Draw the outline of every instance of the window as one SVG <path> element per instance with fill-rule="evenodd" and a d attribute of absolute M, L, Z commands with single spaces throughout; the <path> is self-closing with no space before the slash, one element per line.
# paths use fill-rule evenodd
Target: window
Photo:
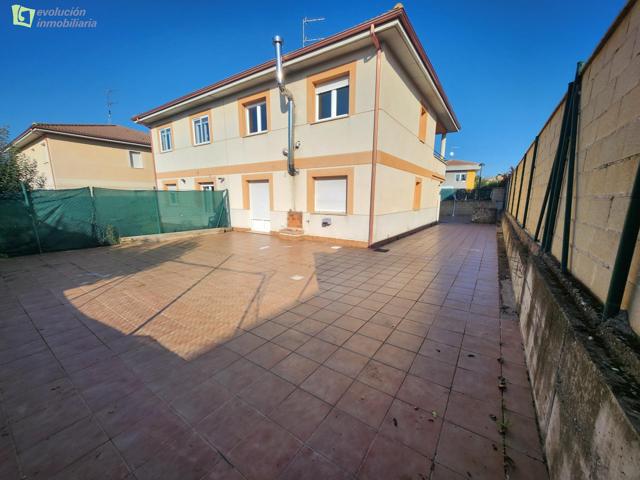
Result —
<path fill-rule="evenodd" d="M 419 124 L 418 137 L 421 142 L 424 143 L 426 142 L 427 122 L 427 111 L 424 106 L 421 105 L 420 107 Z"/>
<path fill-rule="evenodd" d="M 349 77 L 344 77 L 316 86 L 315 90 L 316 96 L 316 109 L 317 121 L 341 117 L 349 114 Z"/>
<path fill-rule="evenodd" d="M 129 153 L 129 157 L 130 167 L 133 168 L 137 169 L 141 169 L 143 168 L 143 164 L 140 152 L 130 151 Z"/>
<path fill-rule="evenodd" d="M 267 106 L 266 101 L 263 100 L 252 104 L 245 105 L 246 125 L 246 131 L 249 135 L 264 132 L 268 130 L 267 117 Z"/>
<path fill-rule="evenodd" d="M 315 193 L 314 208 L 315 212 L 319 212 L 347 214 L 347 177 L 341 176 L 339 177 L 329 177 L 315 178 Z"/>
<path fill-rule="evenodd" d="M 172 132 L 171 127 L 160 128 L 160 130 L 161 152 L 166 152 L 172 150 Z"/>
<path fill-rule="evenodd" d="M 206 191 L 213 191 L 215 190 L 214 185 L 212 182 L 208 182 L 204 183 L 200 183 L 201 190 Z"/>
<path fill-rule="evenodd" d="M 467 175 L 466 173 L 457 173 L 455 177 L 457 182 L 462 181 L 466 181 Z"/>
<path fill-rule="evenodd" d="M 194 144 L 197 145 L 207 144 L 210 143 L 209 116 L 207 115 L 203 115 L 192 119 L 192 127 L 194 138 Z"/>

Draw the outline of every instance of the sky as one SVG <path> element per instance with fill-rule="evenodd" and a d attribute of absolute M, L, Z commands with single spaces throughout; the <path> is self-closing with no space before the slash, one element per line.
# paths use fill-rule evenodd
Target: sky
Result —
<path fill-rule="evenodd" d="M 34 122 L 65 123 L 107 123 L 106 90 L 113 90 L 113 123 L 138 128 L 131 120 L 132 116 L 274 57 L 271 38 L 278 33 L 284 38 L 285 53 L 302 45 L 302 17 L 322 17 L 326 20 L 309 25 L 307 37 L 325 37 L 385 12 L 396 4 L 391 0 L 245 1 L 83 0 L 0 0 L 0 66 L 0 124 L 8 127 L 13 137 Z M 622 0 L 409 0 L 402 2 L 462 125 L 461 132 L 447 136 L 448 157 L 485 163 L 483 176 L 498 174 L 518 162 L 563 95 L 579 60 L 586 60 L 626 2 Z M 95 20 L 96 28 L 28 28 L 13 26 L 11 5 L 19 2 L 35 10 L 78 7 L 85 10 L 85 18 Z"/>

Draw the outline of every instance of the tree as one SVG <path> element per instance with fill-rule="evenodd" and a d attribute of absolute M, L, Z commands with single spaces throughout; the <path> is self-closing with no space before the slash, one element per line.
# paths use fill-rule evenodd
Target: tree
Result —
<path fill-rule="evenodd" d="M 21 191 L 21 182 L 29 190 L 41 188 L 45 186 L 45 177 L 38 172 L 37 162 L 18 152 L 16 149 L 9 145 L 9 133 L 7 127 L 0 127 L 0 193 L 15 193 Z"/>

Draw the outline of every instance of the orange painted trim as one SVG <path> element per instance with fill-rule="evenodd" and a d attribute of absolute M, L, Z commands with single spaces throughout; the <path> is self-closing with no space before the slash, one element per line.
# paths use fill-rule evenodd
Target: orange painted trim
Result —
<path fill-rule="evenodd" d="M 179 190 L 179 181 L 177 180 L 166 180 L 162 182 L 163 186 L 163 190 L 168 190 L 168 186 L 170 185 L 174 185 L 176 186 L 176 190 Z"/>
<path fill-rule="evenodd" d="M 172 122 L 155 128 L 159 147 L 159 153 L 167 153 L 173 151 L 175 148 L 175 139 Z M 162 151 L 162 146 L 161 131 L 167 128 L 171 129 L 170 130 L 171 142 L 171 148 L 167 150 Z"/>
<path fill-rule="evenodd" d="M 419 119 L 418 138 L 422 143 L 426 142 L 427 129 L 428 113 L 426 108 L 424 105 L 420 105 Z"/>
<path fill-rule="evenodd" d="M 189 116 L 190 135 L 191 141 L 191 145 L 195 147 L 199 146 L 206 145 L 213 143 L 212 115 L 210 110 L 209 110 L 198 113 Z M 194 119 L 198 119 L 205 116 L 209 117 L 208 118 L 209 142 L 198 144 L 195 143 L 195 133 L 194 129 L 193 124 Z"/>
<path fill-rule="evenodd" d="M 433 171 L 410 162 L 383 151 L 379 151 L 379 163 L 388 167 L 415 174 L 424 177 L 428 177 L 440 181 L 444 181 L 444 177 Z"/>
<path fill-rule="evenodd" d="M 416 176 L 415 181 L 414 191 L 413 206 L 413 210 L 418 210 L 421 208 L 422 194 L 422 178 Z"/>
<path fill-rule="evenodd" d="M 269 211 L 273 211 L 274 206 L 273 193 L 273 174 L 252 174 L 250 175 L 242 175 L 243 203 L 243 209 L 249 210 L 251 208 L 250 203 L 250 194 L 249 183 L 253 181 L 267 181 L 269 184 L 269 196 L 270 206 Z"/>
<path fill-rule="evenodd" d="M 253 136 L 256 135 L 269 132 L 271 128 L 271 115 L 270 94 L 270 90 L 267 90 L 237 99 L 238 110 L 239 132 L 241 137 Z M 252 104 L 257 103 L 262 100 L 265 101 L 267 112 L 267 128 L 265 131 L 254 134 L 247 133 L 246 107 Z"/>
<path fill-rule="evenodd" d="M 349 79 L 349 109 L 348 116 L 355 114 L 355 103 L 356 87 L 355 83 L 356 67 L 356 60 L 344 65 L 333 68 L 307 77 L 306 81 L 307 99 L 307 122 L 310 124 L 318 122 L 316 118 L 316 99 L 315 90 L 317 85 L 348 75 Z"/>
<path fill-rule="evenodd" d="M 322 178 L 346 177 L 347 181 L 347 199 L 346 214 L 349 215 L 353 214 L 354 198 L 354 167 L 349 168 L 337 168 L 317 170 L 312 170 L 307 172 L 307 211 L 310 213 L 325 213 L 323 212 L 315 212 L 315 179 Z M 327 214 L 336 214 L 332 212 L 327 212 Z"/>
<path fill-rule="evenodd" d="M 157 172 L 158 178 L 190 177 L 199 176 L 209 176 L 282 171 L 287 169 L 287 164 L 286 160 L 281 160 L 277 161 L 272 161 L 251 163 L 194 169 L 164 172 Z M 296 158 L 296 165 L 298 169 L 323 168 L 356 165 L 363 165 L 371 163 L 371 151 L 364 151 L 344 154 L 321 156 L 302 158 Z"/>
<path fill-rule="evenodd" d="M 198 190 L 202 191 L 202 184 L 209 183 L 213 184 L 215 189 L 215 179 L 216 178 L 207 176 L 208 177 L 199 177 L 194 179 L 196 190 Z"/>

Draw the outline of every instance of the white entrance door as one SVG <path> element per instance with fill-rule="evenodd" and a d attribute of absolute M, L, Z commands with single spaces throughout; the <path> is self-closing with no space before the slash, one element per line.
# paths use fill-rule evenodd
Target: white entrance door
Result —
<path fill-rule="evenodd" d="M 270 209 L 269 186 L 269 182 L 265 180 L 266 181 L 253 181 L 249 182 L 251 226 L 252 230 L 260 232 L 270 232 Z"/>

